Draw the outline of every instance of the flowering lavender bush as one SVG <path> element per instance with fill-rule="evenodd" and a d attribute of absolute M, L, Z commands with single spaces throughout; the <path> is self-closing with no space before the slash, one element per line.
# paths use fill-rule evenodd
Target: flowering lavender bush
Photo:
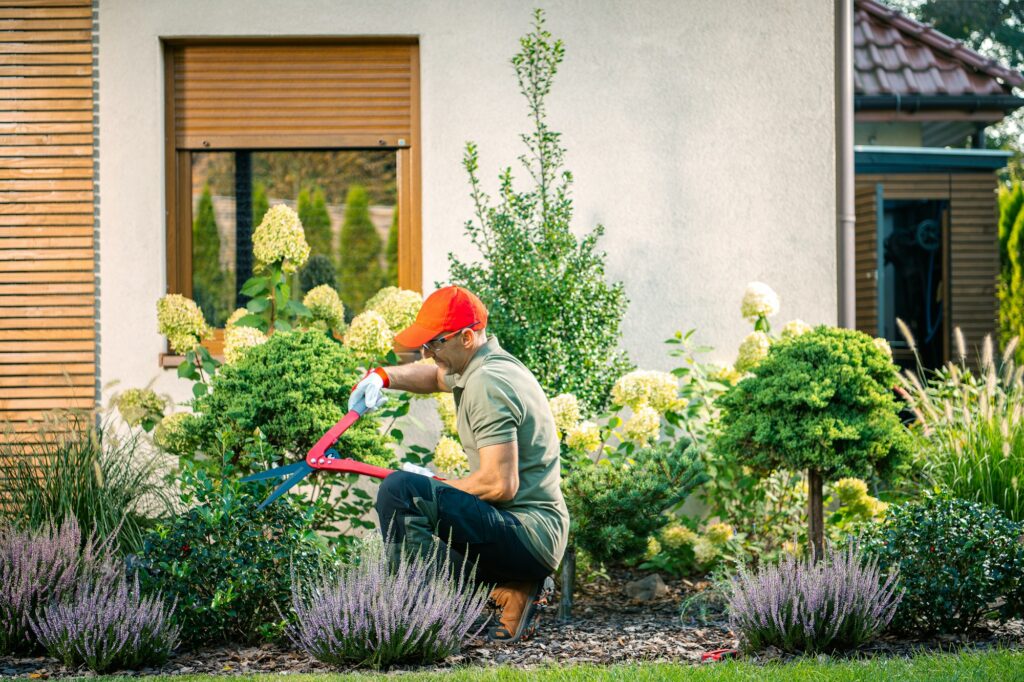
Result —
<path fill-rule="evenodd" d="M 858 546 L 852 543 L 846 549 L 839 550 L 829 547 L 823 559 L 815 564 L 811 559 L 799 560 L 791 554 L 778 564 L 764 566 L 754 573 L 743 570 L 732 579 L 728 604 L 731 627 L 738 633 L 745 649 L 752 651 L 774 646 L 789 652 L 810 653 L 854 648 L 877 636 L 892 618 L 902 597 L 902 590 L 897 589 L 898 572 L 893 570 L 882 580 L 875 560 L 862 560 Z"/>
<path fill-rule="evenodd" d="M 180 628 L 170 623 L 175 606 L 168 607 L 159 596 L 142 597 L 137 576 L 131 581 L 123 572 L 117 571 L 91 579 L 80 579 L 73 595 L 65 601 L 52 602 L 42 608 L 37 618 L 31 623 L 33 632 L 51 656 L 61 659 L 65 665 L 74 666 L 84 664 L 96 672 L 163 663 L 177 644 Z"/>
<path fill-rule="evenodd" d="M 74 517 L 68 517 L 58 528 L 48 526 L 39 531 L 20 531 L 10 527 L 0 528 L 0 654 L 35 653 L 40 647 L 30 626 L 31 619 L 38 609 L 51 602 L 63 599 L 73 593 L 78 580 L 83 577 L 111 571 L 113 565 L 108 544 L 97 545 L 92 537 L 83 542 L 80 529 Z"/>
<path fill-rule="evenodd" d="M 455 653 L 484 609 L 489 594 L 485 587 L 471 585 L 463 570 L 453 570 L 447 558 L 439 560 L 438 546 L 430 556 L 402 556 L 395 567 L 391 567 L 381 539 L 374 537 L 364 543 L 357 563 L 343 566 L 340 571 L 311 584 L 293 583 L 293 604 L 298 622 L 288 631 L 293 643 L 319 660 L 334 665 L 367 664 L 377 669 L 402 660 L 435 661 Z"/>

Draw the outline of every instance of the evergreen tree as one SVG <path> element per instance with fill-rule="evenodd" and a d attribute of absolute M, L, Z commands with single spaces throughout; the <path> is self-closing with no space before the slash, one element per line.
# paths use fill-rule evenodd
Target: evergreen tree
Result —
<path fill-rule="evenodd" d="M 221 326 L 226 319 L 228 303 L 225 296 L 226 290 L 226 277 L 220 266 L 220 238 L 214 211 L 210 186 L 206 184 L 199 201 L 192 228 L 192 276 L 193 298 L 201 309 L 207 322 L 213 326 Z"/>
<path fill-rule="evenodd" d="M 381 248 L 381 240 L 370 218 L 367 192 L 361 185 L 351 185 L 347 195 L 344 221 L 341 229 L 338 278 L 341 297 L 346 309 L 355 314 L 361 312 L 366 301 L 383 286 L 383 274 L 379 259 Z"/>
<path fill-rule="evenodd" d="M 1003 346 L 1015 336 L 1024 336 L 1024 187 L 1018 182 L 1010 188 L 1001 188 L 999 195 L 1000 216 L 998 233 L 1001 259 L 999 290 L 999 305 L 1000 339 Z M 1018 345 L 1017 356 L 1018 360 L 1024 360 L 1024 351 Z"/>
<path fill-rule="evenodd" d="M 297 213 L 303 226 L 307 242 L 310 246 L 310 255 L 330 255 L 332 251 L 332 242 L 331 223 L 324 194 L 321 189 L 317 188 L 311 192 L 309 189 L 302 190 L 298 196 Z"/>
<path fill-rule="evenodd" d="M 259 226 L 262 221 L 264 216 L 269 209 L 269 203 L 266 186 L 262 183 L 254 183 L 252 204 L 253 214 L 253 228 Z"/>
<path fill-rule="evenodd" d="M 386 269 L 386 284 L 392 286 L 398 286 L 398 231 L 399 213 L 396 205 L 393 215 L 392 223 L 389 232 L 388 239 L 385 251 Z"/>

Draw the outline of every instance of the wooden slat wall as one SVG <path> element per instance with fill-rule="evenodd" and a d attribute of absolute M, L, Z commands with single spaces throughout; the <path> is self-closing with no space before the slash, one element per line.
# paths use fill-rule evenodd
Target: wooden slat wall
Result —
<path fill-rule="evenodd" d="M 979 347 L 984 336 L 995 332 L 997 316 L 996 283 L 998 267 L 996 180 L 991 173 L 968 174 L 922 174 L 858 175 L 856 180 L 857 308 L 857 328 L 873 335 L 877 334 L 877 298 L 874 280 L 867 275 L 874 272 L 876 259 L 875 232 L 875 188 L 878 182 L 884 185 L 884 199 L 948 199 L 950 203 L 949 261 L 951 270 L 949 286 L 951 308 L 949 329 L 959 325 L 971 347 Z"/>
<path fill-rule="evenodd" d="M 412 143 L 413 121 L 415 45 L 267 44 L 191 44 L 174 48 L 175 136 L 177 149 L 405 146 Z"/>
<path fill-rule="evenodd" d="M 92 408 L 96 394 L 93 168 L 93 14 L 90 0 L 0 0 L 0 419 L 11 423 L 19 439 L 29 443 L 37 427 L 29 423 L 53 408 Z"/>

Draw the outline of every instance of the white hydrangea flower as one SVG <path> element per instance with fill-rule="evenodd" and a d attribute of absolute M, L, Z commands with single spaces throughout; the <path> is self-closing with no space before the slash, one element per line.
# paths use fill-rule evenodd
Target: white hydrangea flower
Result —
<path fill-rule="evenodd" d="M 224 353 L 225 363 L 232 364 L 241 359 L 247 349 L 266 342 L 268 337 L 257 328 L 242 326 L 233 326 L 226 328 L 224 336 Z"/>
<path fill-rule="evenodd" d="M 723 522 L 717 522 L 709 525 L 705 530 L 705 534 L 707 538 L 712 544 L 719 545 L 723 545 L 729 541 L 734 535 L 734 530 L 731 525 Z"/>
<path fill-rule="evenodd" d="M 719 556 L 719 548 L 706 537 L 700 537 L 693 545 L 693 549 L 696 561 L 701 565 L 707 565 L 713 562 Z"/>
<path fill-rule="evenodd" d="M 437 410 L 442 423 L 444 433 L 451 436 L 457 436 L 457 412 L 453 393 L 447 392 L 440 392 L 435 395 L 437 403 Z"/>
<path fill-rule="evenodd" d="M 569 393 L 565 393 L 550 399 L 549 404 L 557 429 L 563 434 L 567 432 L 580 421 L 581 417 L 579 402 L 575 395 Z"/>
<path fill-rule="evenodd" d="M 708 374 L 708 379 L 715 382 L 728 386 L 737 384 L 744 376 L 732 366 L 728 364 L 714 367 Z"/>
<path fill-rule="evenodd" d="M 668 411 L 674 408 L 678 400 L 678 380 L 672 373 L 656 371 L 635 370 L 619 378 L 613 386 L 611 394 L 615 404 L 629 407 L 635 410 L 642 405 L 646 405 L 661 413 Z"/>
<path fill-rule="evenodd" d="M 328 284 L 322 284 L 307 292 L 302 303 L 309 309 L 314 319 L 325 323 L 328 329 L 341 329 L 344 325 L 344 306 L 336 290 Z"/>
<path fill-rule="evenodd" d="M 160 298 L 157 303 L 157 317 L 159 333 L 167 337 L 170 343 L 171 348 L 175 353 L 184 354 L 195 349 L 200 343 L 202 339 L 210 336 L 212 331 L 206 322 L 201 311 L 194 301 L 179 294 L 169 294 Z"/>
<path fill-rule="evenodd" d="M 170 453 L 181 456 L 188 453 L 189 442 L 183 431 L 185 422 L 193 418 L 193 414 L 186 412 L 181 412 L 165 416 L 157 425 L 153 434 L 154 443 L 161 449 Z"/>
<path fill-rule="evenodd" d="M 677 523 L 668 526 L 661 531 L 661 536 L 662 544 L 672 550 L 677 550 L 687 546 L 691 546 L 697 541 L 698 537 L 696 533 L 688 527 Z"/>
<path fill-rule="evenodd" d="M 786 323 L 781 330 L 781 334 L 782 338 L 795 338 L 813 330 L 813 327 L 800 319 L 796 319 Z"/>
<path fill-rule="evenodd" d="M 385 320 L 392 330 L 399 331 L 404 329 L 413 323 L 423 303 L 423 298 L 421 294 L 415 291 L 390 286 L 382 289 L 367 301 L 365 308 L 379 313 Z"/>
<path fill-rule="evenodd" d="M 754 331 L 747 335 L 741 343 L 739 348 L 737 360 L 735 364 L 736 370 L 740 372 L 747 372 L 751 371 L 764 360 L 770 349 L 771 341 L 768 335 L 763 332 Z"/>
<path fill-rule="evenodd" d="M 751 322 L 755 322 L 760 317 L 771 317 L 777 313 L 780 305 L 778 296 L 770 286 L 761 282 L 750 282 L 747 286 L 742 300 L 741 313 L 744 318 Z"/>
<path fill-rule="evenodd" d="M 253 255 L 260 264 L 267 265 L 280 262 L 283 273 L 290 274 L 296 272 L 308 259 L 310 251 L 300 219 L 294 210 L 282 203 L 270 208 L 252 235 L 253 247 Z"/>
<path fill-rule="evenodd" d="M 658 411 L 649 405 L 641 405 L 634 410 L 633 414 L 623 427 L 623 433 L 627 440 L 642 447 L 650 444 L 658 438 L 660 430 L 660 415 Z"/>
<path fill-rule="evenodd" d="M 343 344 L 357 355 L 366 358 L 372 358 L 386 355 L 393 347 L 393 332 L 380 314 L 373 311 L 365 311 L 354 318 L 344 336 Z"/>
<path fill-rule="evenodd" d="M 568 447 L 576 451 L 588 453 L 592 452 L 601 446 L 602 441 L 600 429 L 596 424 L 590 421 L 583 421 L 570 427 L 567 431 L 565 439 Z"/>
<path fill-rule="evenodd" d="M 225 328 L 229 328 L 236 325 L 239 320 L 249 314 L 249 312 L 246 308 L 242 307 L 236 309 L 227 319 L 225 324 Z"/>
<path fill-rule="evenodd" d="M 457 475 L 468 471 L 469 465 L 468 458 L 460 443 L 456 440 L 447 436 L 442 436 L 435 449 L 433 463 L 436 469 L 442 473 Z"/>

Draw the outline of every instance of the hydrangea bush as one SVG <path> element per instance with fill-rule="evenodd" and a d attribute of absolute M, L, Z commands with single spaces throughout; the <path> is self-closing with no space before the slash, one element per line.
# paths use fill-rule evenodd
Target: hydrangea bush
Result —
<path fill-rule="evenodd" d="M 303 303 L 309 310 L 314 321 L 322 321 L 329 330 L 341 330 L 344 326 L 345 309 L 338 292 L 328 284 L 322 284 L 308 291 L 303 299 Z"/>
<path fill-rule="evenodd" d="M 385 355 L 392 349 L 394 334 L 383 317 L 375 311 L 367 310 L 356 316 L 352 321 L 344 336 L 344 344 L 356 356 L 366 361 Z"/>
<path fill-rule="evenodd" d="M 413 323 L 423 303 L 423 296 L 418 292 L 393 286 L 383 288 L 367 301 L 365 309 L 379 314 L 395 334 Z"/>
<path fill-rule="evenodd" d="M 380 538 L 372 535 L 363 545 L 357 561 L 311 581 L 293 583 L 292 602 L 297 622 L 288 630 L 293 643 L 320 661 L 336 666 L 366 665 L 379 668 L 402 662 L 437 662 L 458 651 L 465 638 L 472 633 L 474 623 L 483 613 L 488 597 L 487 586 L 473 586 L 465 566 L 450 566 L 447 554 L 436 545 L 432 556 L 404 555 L 392 566 Z"/>

